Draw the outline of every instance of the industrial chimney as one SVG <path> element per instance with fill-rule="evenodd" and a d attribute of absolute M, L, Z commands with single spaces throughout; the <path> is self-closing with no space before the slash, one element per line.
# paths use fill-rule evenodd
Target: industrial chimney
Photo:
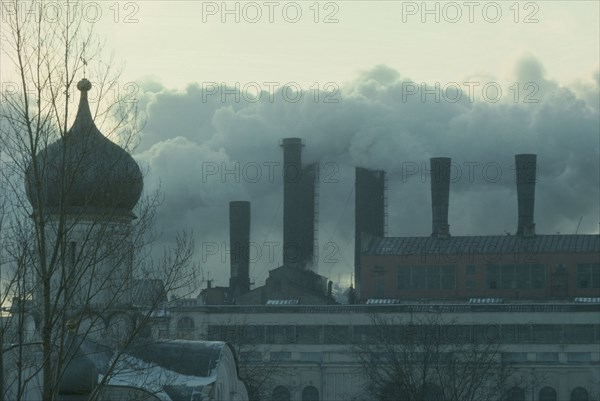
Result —
<path fill-rule="evenodd" d="M 361 242 L 361 234 L 365 233 L 382 238 L 385 234 L 386 198 L 386 176 L 384 171 L 378 170 L 373 170 L 357 167 L 355 170 L 355 270 L 356 291 L 360 296 L 360 283 L 361 271 L 360 260 L 362 243 Z"/>
<path fill-rule="evenodd" d="M 286 138 L 282 140 L 283 154 L 284 202 L 283 211 L 284 217 L 283 238 L 283 264 L 290 267 L 305 268 L 312 266 L 314 251 L 315 205 L 317 170 L 316 164 L 303 168 L 301 157 L 303 144 L 300 138 Z"/>
<path fill-rule="evenodd" d="M 229 203 L 230 231 L 230 281 L 229 286 L 234 295 L 238 295 L 248 292 L 250 288 L 249 271 L 249 252 L 250 230 L 250 202 L 246 201 L 233 201 Z"/>
<path fill-rule="evenodd" d="M 319 165 L 315 163 L 303 167 L 302 171 L 301 186 L 301 211 L 302 215 L 300 219 L 301 224 L 299 228 L 300 234 L 300 246 L 301 252 L 299 264 L 302 268 L 316 270 L 317 264 L 315 256 L 315 247 L 317 236 L 316 225 L 317 227 L 317 215 L 318 179 Z"/>
<path fill-rule="evenodd" d="M 448 221 L 449 197 L 450 173 L 451 159 L 446 157 L 430 158 L 431 180 L 432 218 L 432 236 L 438 238 L 448 238 L 450 235 Z"/>
<path fill-rule="evenodd" d="M 515 158 L 517 191 L 518 209 L 518 222 L 517 235 L 521 235 L 525 237 L 535 236 L 534 212 L 536 171 L 536 154 L 517 154 Z"/>

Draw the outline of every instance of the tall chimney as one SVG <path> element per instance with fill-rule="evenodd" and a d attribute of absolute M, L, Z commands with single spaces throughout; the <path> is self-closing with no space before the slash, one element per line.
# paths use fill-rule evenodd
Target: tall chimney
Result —
<path fill-rule="evenodd" d="M 527 237 L 535 235 L 534 213 L 535 193 L 536 171 L 536 154 L 519 154 L 515 155 L 516 177 L 517 189 L 518 211 L 518 222 L 517 235 L 521 235 Z"/>
<path fill-rule="evenodd" d="M 250 288 L 249 271 L 249 252 L 250 230 L 250 202 L 246 201 L 233 201 L 229 203 L 230 233 L 230 281 L 229 285 L 232 292 L 239 295 L 248 292 Z"/>
<path fill-rule="evenodd" d="M 450 173 L 451 159 L 446 157 L 430 158 L 431 180 L 432 218 L 432 236 L 438 238 L 448 238 L 450 235 L 448 221 L 449 197 Z"/>
<path fill-rule="evenodd" d="M 386 176 L 384 171 L 378 170 L 373 170 L 357 167 L 355 170 L 355 255 L 354 259 L 355 267 L 355 285 L 358 296 L 360 296 L 360 284 L 361 270 L 360 261 L 362 244 L 361 241 L 361 234 L 365 233 L 382 238 L 385 234 L 385 227 L 386 203 L 385 198 Z"/>
<path fill-rule="evenodd" d="M 302 184 L 302 172 L 301 156 L 303 144 L 300 138 L 286 138 L 282 140 L 283 154 L 283 177 L 284 181 L 283 224 L 283 262 L 284 266 L 299 267 L 303 258 L 301 245 L 302 241 L 301 229 L 303 217 Z"/>
<path fill-rule="evenodd" d="M 300 206 L 302 215 L 300 219 L 301 224 L 298 228 L 299 232 L 299 244 L 300 254 L 299 267 L 306 269 L 316 270 L 315 250 L 316 234 L 316 211 L 318 191 L 317 192 L 318 180 L 318 163 L 313 163 L 302 168 L 301 188 L 300 199 Z"/>

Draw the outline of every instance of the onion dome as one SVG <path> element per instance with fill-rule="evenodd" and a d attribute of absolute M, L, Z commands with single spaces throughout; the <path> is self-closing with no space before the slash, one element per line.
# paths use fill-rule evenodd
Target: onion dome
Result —
<path fill-rule="evenodd" d="M 129 153 L 103 135 L 94 124 L 88 101 L 87 95 L 92 86 L 90 82 L 84 78 L 76 85 L 81 94 L 76 118 L 72 126 L 64 136 L 38 153 L 36 158 L 38 175 L 37 184 L 33 161 L 29 166 L 26 173 L 25 182 L 26 191 L 29 201 L 35 210 L 43 209 L 47 213 L 56 212 L 62 206 L 66 213 L 103 214 L 116 214 L 131 215 L 131 211 L 140 198 L 143 187 L 143 178 L 139 166 Z"/>

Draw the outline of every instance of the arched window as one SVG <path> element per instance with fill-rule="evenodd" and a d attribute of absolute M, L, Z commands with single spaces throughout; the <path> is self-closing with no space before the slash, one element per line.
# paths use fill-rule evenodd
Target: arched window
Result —
<path fill-rule="evenodd" d="M 578 388 L 573 389 L 571 393 L 571 396 L 570 400 L 573 401 L 589 401 L 589 394 L 587 390 L 581 387 L 576 387 Z"/>
<path fill-rule="evenodd" d="M 183 317 L 178 320 L 178 321 L 177 325 L 178 329 L 189 330 L 194 329 L 195 325 L 194 326 L 194 321 L 189 317 Z"/>
<path fill-rule="evenodd" d="M 291 396 L 289 390 L 284 386 L 279 386 L 275 387 L 272 393 L 272 401 L 290 401 Z"/>
<path fill-rule="evenodd" d="M 303 389 L 302 394 L 302 401 L 319 401 L 319 393 L 317 389 L 313 386 L 308 386 Z"/>
<path fill-rule="evenodd" d="M 508 390 L 504 398 L 504 401 L 525 401 L 525 392 L 522 388 L 515 386 Z"/>
<path fill-rule="evenodd" d="M 557 401 L 557 394 L 555 390 L 551 387 L 545 387 L 540 390 L 539 395 L 539 401 Z"/>

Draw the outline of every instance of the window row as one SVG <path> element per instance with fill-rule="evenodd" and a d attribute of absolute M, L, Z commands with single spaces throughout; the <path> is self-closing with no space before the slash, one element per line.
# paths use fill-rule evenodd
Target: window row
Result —
<path fill-rule="evenodd" d="M 525 388 L 515 386 L 506 391 L 503 397 L 502 397 L 504 401 L 521 401 L 530 400 L 526 396 Z M 547 386 L 540 389 L 538 396 L 539 401 L 558 401 L 556 389 Z M 571 390 L 569 401 L 590 401 L 590 396 L 588 391 L 582 387 L 578 387 Z"/>
<path fill-rule="evenodd" d="M 523 387 L 515 386 L 505 391 L 502 397 L 502 401 L 521 401 L 530 400 L 526 396 L 526 392 Z M 271 397 L 272 401 L 291 401 L 291 396 L 290 390 L 285 386 L 279 385 L 273 389 Z M 556 390 L 552 387 L 546 386 L 538 391 L 538 401 L 558 401 Z M 587 389 L 580 387 L 575 387 L 570 393 L 569 401 L 590 401 L 590 395 Z M 313 386 L 306 386 L 302 391 L 302 401 L 319 401 L 319 392 L 317 388 Z M 441 389 L 436 384 L 427 384 L 428 387 L 425 392 L 425 400 L 434 400 L 441 399 Z"/>
<path fill-rule="evenodd" d="M 401 290 L 411 290 L 426 289 L 430 290 L 445 289 L 455 289 L 455 265 L 436 265 L 434 266 L 403 266 L 398 268 L 397 275 L 397 288 Z"/>
<path fill-rule="evenodd" d="M 502 361 L 506 363 L 528 363 L 532 362 L 545 363 L 559 363 L 559 352 L 538 352 L 535 356 L 535 360 L 529 360 L 527 352 L 516 352 L 508 353 L 502 353 Z M 566 352 L 566 363 L 589 363 L 593 360 L 590 352 Z"/>
<path fill-rule="evenodd" d="M 454 343 L 486 343 L 517 344 L 526 343 L 549 344 L 595 344 L 600 342 L 600 324 L 546 324 L 466 325 L 387 325 L 383 326 L 371 325 L 291 325 L 208 325 L 207 340 L 217 340 L 243 344 L 337 344 L 421 341 L 425 338 L 435 338 L 436 342 L 449 344 Z"/>
<path fill-rule="evenodd" d="M 489 289 L 543 289 L 546 285 L 546 270 L 544 265 L 536 264 L 520 264 L 516 265 L 510 264 L 505 265 L 488 265 L 486 268 L 486 287 Z"/>

